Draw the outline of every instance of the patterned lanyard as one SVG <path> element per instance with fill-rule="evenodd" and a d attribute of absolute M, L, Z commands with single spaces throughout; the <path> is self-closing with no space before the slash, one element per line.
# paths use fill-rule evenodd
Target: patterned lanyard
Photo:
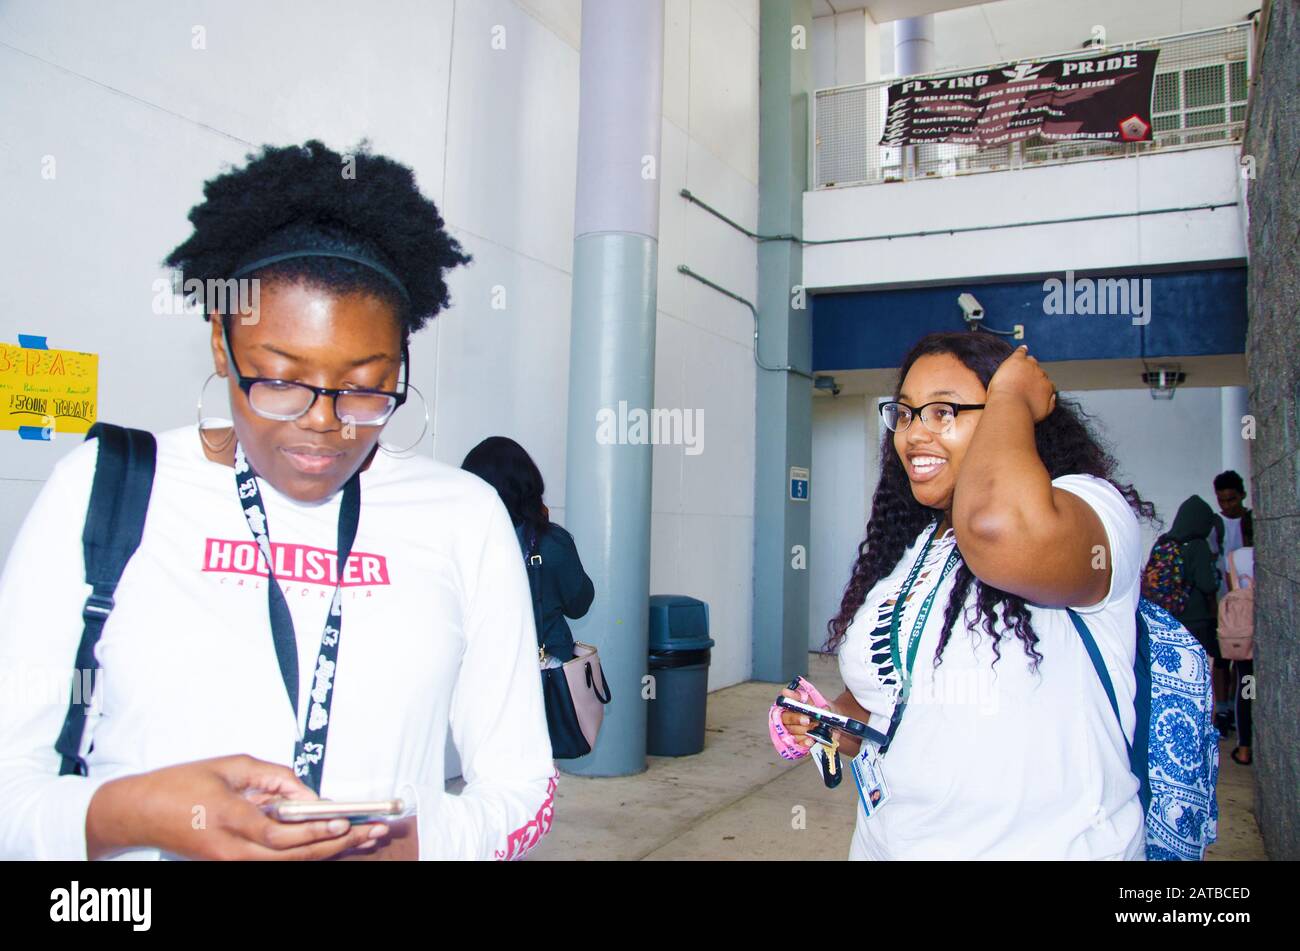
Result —
<path fill-rule="evenodd" d="M 955 547 L 946 560 L 937 581 L 923 601 L 913 625 L 908 642 L 906 667 L 901 663 L 899 634 L 902 613 L 906 599 L 919 575 L 938 528 L 936 524 L 910 571 L 896 599 L 891 618 L 890 633 L 890 645 L 891 659 L 902 683 L 899 703 L 892 718 L 886 738 L 879 751 L 882 755 L 886 752 L 894 737 L 906 709 L 911 685 L 911 678 L 922 633 L 939 588 L 960 562 L 960 554 Z"/>
<path fill-rule="evenodd" d="M 344 487 L 339 516 L 336 566 L 337 580 L 321 639 L 315 670 L 306 730 L 295 743 L 293 767 L 295 774 L 319 795 L 323 771 L 334 677 L 342 626 L 341 587 L 345 569 L 356 536 L 360 507 L 360 472 L 353 474 Z M 248 462 L 241 445 L 235 444 L 235 477 L 238 494 L 247 522 L 267 566 L 269 615 L 275 649 L 283 680 L 294 714 L 297 729 L 299 680 L 296 637 L 292 617 L 283 593 L 275 577 L 267 516 L 263 506 L 256 473 Z"/>

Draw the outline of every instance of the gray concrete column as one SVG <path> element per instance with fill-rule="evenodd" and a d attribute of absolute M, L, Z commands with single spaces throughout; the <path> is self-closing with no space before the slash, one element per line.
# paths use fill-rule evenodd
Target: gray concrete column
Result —
<path fill-rule="evenodd" d="M 617 413 L 620 402 L 649 411 L 653 404 L 663 43 L 663 0 L 587 1 L 582 14 L 578 155 L 566 459 L 566 521 L 597 594 L 590 613 L 572 626 L 576 638 L 599 646 L 604 673 L 613 693 L 595 751 L 586 757 L 561 763 L 566 772 L 597 776 L 625 775 L 645 770 L 647 704 L 642 698 L 642 678 L 647 671 L 652 445 L 603 444 L 596 439 L 601 410 Z"/>
<path fill-rule="evenodd" d="M 1250 490 L 1251 469 L 1250 454 L 1250 441 L 1242 435 L 1244 425 L 1242 419 L 1249 413 L 1247 388 L 1243 386 L 1222 388 L 1220 392 L 1221 404 L 1221 471 L 1233 470 L 1239 473 L 1247 485 L 1248 495 Z M 1247 507 L 1253 504 L 1248 500 Z"/>
<path fill-rule="evenodd" d="M 811 466 L 811 383 L 795 372 L 759 370 L 756 379 L 755 524 L 753 618 L 753 677 L 764 681 L 786 681 L 807 668 L 810 567 L 795 567 L 793 546 L 808 547 L 810 538 L 809 501 L 790 499 L 790 468 Z M 807 186 L 811 76 L 808 49 L 794 41 L 801 26 L 805 38 L 811 35 L 811 0 L 762 0 L 760 22 L 760 99 L 759 232 L 763 234 L 802 234 L 802 197 Z M 765 362 L 808 369 L 811 363 L 811 327 L 809 311 L 795 291 L 802 283 L 802 255 L 797 242 L 772 240 L 758 245 L 758 317 Z M 810 493 L 818 491 L 815 471 L 810 479 Z M 816 570 L 831 570 L 833 566 L 816 566 Z"/>
<path fill-rule="evenodd" d="M 931 72 L 934 68 L 935 56 L 934 23 L 933 13 L 896 21 L 894 25 L 894 38 L 895 72 L 901 77 Z"/>
<path fill-rule="evenodd" d="M 933 13 L 896 21 L 894 25 L 894 42 L 895 72 L 901 77 L 928 73 L 934 70 L 935 57 L 934 24 Z M 908 177 L 915 173 L 917 165 L 925 161 L 934 154 L 935 149 L 933 145 L 921 146 L 904 146 L 903 163 Z"/>

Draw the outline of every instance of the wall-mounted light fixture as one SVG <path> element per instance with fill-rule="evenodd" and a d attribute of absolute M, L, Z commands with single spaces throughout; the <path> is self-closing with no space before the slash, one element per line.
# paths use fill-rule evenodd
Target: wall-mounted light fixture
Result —
<path fill-rule="evenodd" d="M 1142 381 L 1150 387 L 1150 392 L 1153 399 L 1158 400 L 1173 400 L 1177 387 L 1186 381 L 1186 373 L 1182 371 L 1180 364 L 1165 364 L 1163 365 L 1148 366 L 1142 374 Z"/>

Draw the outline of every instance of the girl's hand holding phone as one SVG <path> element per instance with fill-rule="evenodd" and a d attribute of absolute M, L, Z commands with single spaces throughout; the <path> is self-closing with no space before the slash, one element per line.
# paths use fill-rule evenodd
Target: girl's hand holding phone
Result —
<path fill-rule="evenodd" d="M 790 710 L 781 710 L 781 723 L 796 741 L 809 750 L 818 742 L 807 734 L 818 725 L 805 714 Z M 825 702 L 824 708 L 838 714 L 867 723 L 870 715 L 853 700 L 851 692 L 846 691 L 834 700 Z M 860 750 L 861 742 L 859 738 L 839 730 L 835 730 L 841 754 L 849 757 L 856 756 Z M 809 698 L 788 687 L 782 690 L 782 695 L 791 699 L 809 703 Z"/>
<path fill-rule="evenodd" d="M 314 860 L 330 858 L 351 849 L 373 849 L 380 838 L 389 832 L 386 822 L 353 825 L 346 819 L 282 823 L 264 813 L 263 806 L 275 799 L 316 800 L 318 796 L 298 780 L 289 768 L 241 754 L 193 762 L 108 781 L 95 792 L 86 814 L 87 857 L 95 860 L 126 849 L 151 848 L 192 859 L 243 860 Z"/>
<path fill-rule="evenodd" d="M 784 758 L 789 760 L 802 759 L 818 741 L 808 735 L 817 725 L 808 714 L 774 704 L 769 712 L 769 732 L 777 752 Z M 781 696 L 867 724 L 871 715 L 857 703 L 850 691 L 846 690 L 833 702 L 823 697 L 816 687 L 802 677 L 798 677 L 782 691 Z M 860 739 L 840 730 L 835 730 L 841 752 L 853 757 L 860 749 Z"/>

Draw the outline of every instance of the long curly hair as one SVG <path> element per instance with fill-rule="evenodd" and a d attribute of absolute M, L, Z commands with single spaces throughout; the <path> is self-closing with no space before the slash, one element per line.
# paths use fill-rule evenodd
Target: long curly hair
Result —
<path fill-rule="evenodd" d="M 837 615 L 828 622 L 827 651 L 837 649 L 871 588 L 891 572 L 920 532 L 944 513 L 922 505 L 914 498 L 905 469 L 893 445 L 893 432 L 885 431 L 881 446 L 879 479 L 866 529 Z M 1105 479 L 1117 488 L 1141 519 L 1155 520 L 1155 507 L 1142 499 L 1131 485 L 1120 484 L 1112 478 L 1117 463 L 1088 429 L 1087 415 L 1077 404 L 1058 396 L 1054 410 L 1035 426 L 1035 449 L 1052 479 L 1067 474 L 1086 474 Z M 1001 657 L 998 621 L 1021 642 L 1034 670 L 1042 660 L 1026 600 L 978 580 L 963 562 L 956 570 L 955 582 L 945 610 L 944 624 L 933 662 L 937 667 L 972 586 L 976 587 L 975 618 L 966 618 L 968 625 L 982 620 L 982 627 L 991 639 L 996 662 Z M 909 370 L 919 358 L 946 353 L 956 358 L 987 386 L 999 365 L 1015 351 L 1003 339 L 985 332 L 939 332 L 924 336 L 903 359 L 894 394 L 896 399 Z"/>

